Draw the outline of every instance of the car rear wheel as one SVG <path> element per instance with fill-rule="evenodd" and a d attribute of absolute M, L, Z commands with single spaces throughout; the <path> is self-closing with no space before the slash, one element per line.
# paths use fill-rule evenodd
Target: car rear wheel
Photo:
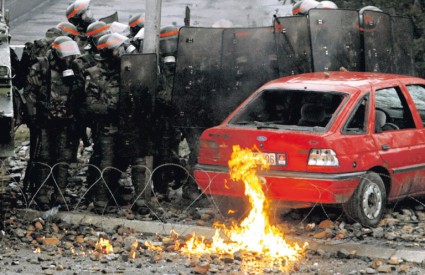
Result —
<path fill-rule="evenodd" d="M 376 172 L 368 172 L 357 187 L 357 188 L 348 202 L 344 204 L 344 210 L 347 216 L 365 226 L 376 226 L 379 222 L 384 214 L 386 202 L 386 190 L 382 179 Z"/>
<path fill-rule="evenodd" d="M 233 218 L 237 220 L 241 220 L 245 218 L 249 213 L 251 207 L 247 198 L 226 196 L 219 196 L 215 195 L 212 196 L 213 204 L 217 206 L 218 209 L 223 216 L 227 218 Z"/>

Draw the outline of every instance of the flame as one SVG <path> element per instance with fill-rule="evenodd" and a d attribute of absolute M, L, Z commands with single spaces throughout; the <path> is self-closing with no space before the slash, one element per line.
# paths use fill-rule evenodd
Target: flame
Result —
<path fill-rule="evenodd" d="M 268 202 L 262 188 L 261 182 L 257 175 L 257 169 L 268 169 L 269 166 L 266 160 L 260 153 L 258 149 L 254 152 L 248 149 L 242 149 L 237 145 L 233 147 L 232 157 L 229 162 L 230 178 L 235 181 L 242 181 L 245 186 L 245 194 L 249 199 L 252 209 L 248 216 L 242 221 L 240 225 L 234 225 L 229 228 L 222 226 L 219 229 L 215 224 L 216 230 L 211 242 L 207 242 L 203 236 L 199 238 L 193 234 L 192 236 L 181 249 L 182 253 L 188 255 L 195 255 L 199 256 L 205 254 L 234 255 L 235 251 L 243 254 L 242 268 L 247 269 L 261 271 L 265 268 L 278 268 L 283 271 L 288 270 L 293 264 L 304 256 L 307 243 L 301 248 L 296 244 L 291 245 L 286 242 L 282 232 L 270 223 L 268 216 Z M 220 235 L 221 230 L 224 233 L 228 240 L 223 239 Z"/>
<path fill-rule="evenodd" d="M 149 241 L 145 241 L 144 244 L 149 250 L 158 251 L 162 251 L 163 249 L 161 245 L 156 245 Z"/>
<path fill-rule="evenodd" d="M 109 239 L 102 237 L 101 236 L 95 245 L 95 250 L 102 253 L 103 254 L 108 254 L 113 253 L 113 247 L 110 243 Z"/>
<path fill-rule="evenodd" d="M 137 258 L 139 254 L 138 255 L 137 247 L 138 249 L 138 244 L 139 244 L 137 240 L 135 240 L 132 245 L 131 248 L 131 249 L 128 255 L 129 255 L 129 258 L 133 259 Z"/>

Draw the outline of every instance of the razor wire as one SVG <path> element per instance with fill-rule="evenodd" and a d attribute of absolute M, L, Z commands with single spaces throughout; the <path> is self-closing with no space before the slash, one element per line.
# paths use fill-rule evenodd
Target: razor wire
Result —
<path fill-rule="evenodd" d="M 78 186 L 72 186 L 80 189 L 80 194 L 75 203 L 68 204 L 66 198 L 68 195 L 62 193 L 54 176 L 53 170 L 60 165 L 70 165 L 66 163 L 57 163 L 51 166 L 45 163 L 37 163 L 37 165 L 41 165 L 48 168 L 49 172 L 45 179 L 41 180 L 42 184 L 37 189 L 33 195 L 28 200 L 26 192 L 23 188 L 23 179 L 26 174 L 22 174 L 19 181 L 12 177 L 6 184 L 13 184 L 13 188 L 20 193 L 23 200 L 25 208 L 31 208 L 34 202 L 34 198 L 41 189 L 48 184 L 50 177 L 51 187 L 58 189 L 60 195 L 65 203 L 64 209 L 70 211 L 79 211 L 83 201 L 87 196 L 90 191 L 95 189 L 101 184 L 106 187 L 114 203 L 113 207 L 117 207 L 120 210 L 126 207 L 119 204 L 117 200 L 116 195 L 108 186 L 103 176 L 108 170 L 113 170 L 125 175 L 124 179 L 129 180 L 128 170 L 122 171 L 114 167 L 107 167 L 102 170 L 92 164 L 82 163 L 77 163 L 76 168 L 69 168 L 69 177 L 83 176 L 89 167 L 95 169 L 99 175 L 90 186 L 84 181 Z M 147 202 L 145 206 L 149 209 L 151 216 L 160 222 L 167 223 L 167 219 L 162 217 L 162 213 L 158 209 L 173 205 L 173 201 L 166 205 L 159 198 L 157 194 L 154 190 L 153 181 L 153 175 L 158 172 L 158 169 L 165 167 L 171 167 L 183 170 L 187 177 L 183 184 L 188 184 L 189 181 L 196 181 L 187 168 L 181 165 L 174 163 L 164 163 L 151 170 L 146 166 L 142 165 L 146 172 L 147 183 L 139 194 L 134 194 L 132 201 L 128 202 L 129 209 L 132 209 L 139 198 L 146 192 L 150 192 L 153 198 L 155 198 L 154 203 Z M 345 218 L 354 223 L 359 223 L 359 220 L 349 218 L 342 208 L 332 207 L 332 211 L 330 211 L 329 205 L 318 202 L 315 202 L 310 207 L 303 209 L 299 218 L 292 221 L 291 225 L 295 227 L 303 227 L 312 221 L 329 220 L 336 224 L 346 222 Z M 214 182 L 215 178 L 205 172 L 208 176 L 208 184 L 206 188 L 200 192 L 195 199 L 187 201 L 182 211 L 186 212 L 193 208 L 202 208 L 195 204 L 200 200 L 206 200 L 208 204 L 204 204 L 204 208 L 212 209 L 213 213 L 217 213 L 221 219 L 227 221 L 228 215 L 220 210 L 219 203 L 214 195 L 210 195 L 211 191 L 211 186 Z M 400 209 L 409 209 L 415 216 L 415 211 L 422 211 L 412 209 L 406 203 L 414 203 L 419 208 L 425 209 L 425 197 L 419 197 L 411 195 L 407 195 L 396 199 L 389 204 L 384 206 L 386 209 L 383 219 L 388 215 L 395 213 Z M 323 188 L 311 182 L 311 187 L 317 191 L 318 201 L 325 194 L 335 195 L 330 188 Z M 273 218 L 279 222 L 286 222 L 289 213 L 296 210 L 291 209 L 285 215 L 281 215 L 278 209 L 271 209 L 269 214 L 276 216 Z M 400 186 L 396 180 L 383 173 L 378 173 L 383 180 L 390 183 L 387 187 L 396 186 Z M 5 170 L 7 175 L 11 175 L 12 171 L 9 171 L 7 160 L 0 158 L 0 169 Z M 410 182 L 402 186 L 405 195 L 413 192 L 414 182 Z M 399 220 L 398 225 L 415 224 L 419 222 L 413 220 L 407 221 Z M 107 211 L 106 207 L 98 214 L 106 217 Z M 423 182 L 425 178 L 416 178 L 416 182 Z M 390 189 L 385 192 L 390 195 Z M 24 166 L 21 173 L 25 173 Z M 88 188 L 84 191 L 81 191 L 84 187 Z M 1 184 L 5 186 L 5 180 Z"/>

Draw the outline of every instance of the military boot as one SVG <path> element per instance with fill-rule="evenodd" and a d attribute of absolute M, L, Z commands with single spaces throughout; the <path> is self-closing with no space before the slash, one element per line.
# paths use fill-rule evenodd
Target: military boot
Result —
<path fill-rule="evenodd" d="M 37 205 L 40 210 L 46 210 L 50 209 L 51 205 L 50 206 L 49 185 L 50 181 L 49 176 L 50 172 L 50 168 L 40 164 L 35 164 L 36 166 L 32 169 L 30 177 L 32 182 L 31 187 L 31 193 Z"/>
<path fill-rule="evenodd" d="M 145 165 L 143 161 L 139 161 L 138 164 L 133 166 L 131 170 L 131 176 L 133 185 L 135 192 L 135 199 L 137 199 L 134 205 L 134 210 L 141 214 L 148 214 L 150 211 L 148 205 L 151 195 L 151 189 L 148 185 L 146 175 L 146 170 Z"/>
<path fill-rule="evenodd" d="M 66 206 L 61 209 L 68 209 L 69 200 L 66 197 L 66 189 L 68 177 L 68 164 L 58 164 L 54 169 L 54 174 L 53 172 L 54 177 L 53 181 L 54 189 L 55 190 L 52 198 L 53 200 L 52 202 L 54 206 L 58 206 L 59 205 Z"/>

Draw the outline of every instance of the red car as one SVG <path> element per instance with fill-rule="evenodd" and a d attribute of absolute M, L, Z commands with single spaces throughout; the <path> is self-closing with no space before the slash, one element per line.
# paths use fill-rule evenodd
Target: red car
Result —
<path fill-rule="evenodd" d="M 368 227 L 377 225 L 384 213 L 386 203 L 408 196 L 416 196 L 425 193 L 425 79 L 408 76 L 360 72 L 322 72 L 304 74 L 281 78 L 267 83 L 258 89 L 218 126 L 205 130 L 201 136 L 197 166 L 195 172 L 196 181 L 205 193 L 224 198 L 244 197 L 244 183 L 230 181 L 228 171 L 228 165 L 233 145 L 239 145 L 243 148 L 258 148 L 269 162 L 271 170 L 260 172 L 264 191 L 269 200 L 281 203 L 290 207 L 307 207 L 318 203 L 342 205 L 346 215 Z"/>

